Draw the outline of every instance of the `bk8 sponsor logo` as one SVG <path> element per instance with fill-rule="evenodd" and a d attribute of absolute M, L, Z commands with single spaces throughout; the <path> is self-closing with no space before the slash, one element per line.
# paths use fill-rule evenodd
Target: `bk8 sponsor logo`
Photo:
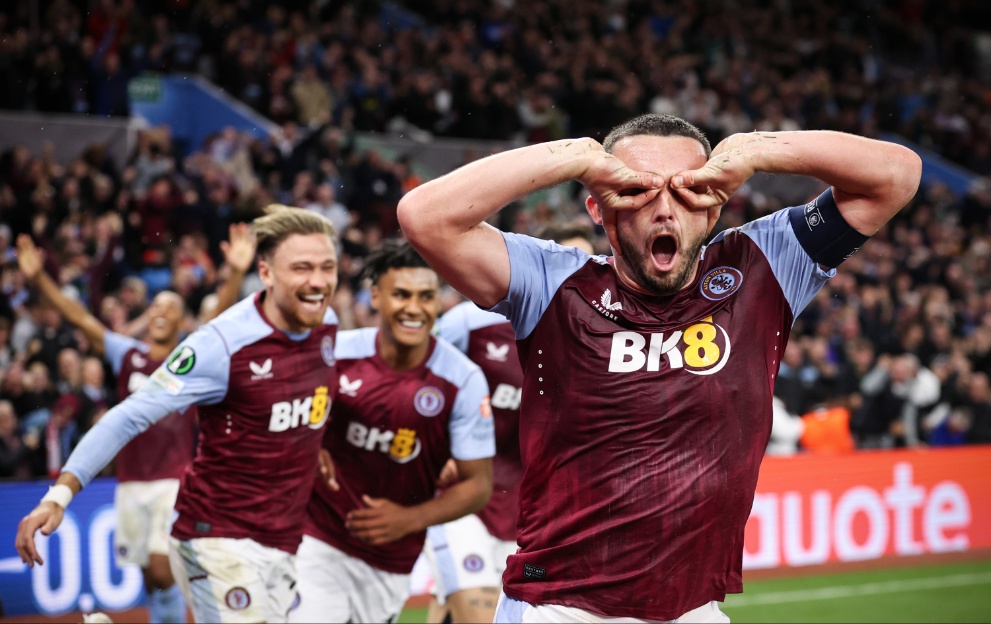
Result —
<path fill-rule="evenodd" d="M 671 369 L 682 369 L 695 375 L 709 375 L 719 372 L 727 363 L 731 350 L 729 335 L 723 327 L 714 323 L 711 316 L 680 330 L 676 330 L 667 334 L 662 333 L 643 334 L 627 331 L 613 333 L 608 371 L 622 373 L 635 372 L 645 369 L 649 372 L 660 371 L 662 355 Z"/>
<path fill-rule="evenodd" d="M 496 386 L 491 398 L 491 405 L 493 408 L 514 410 L 519 408 L 521 401 L 521 397 L 522 389 L 513 386 L 509 384 L 501 383 Z"/>
<path fill-rule="evenodd" d="M 354 446 L 369 451 L 376 451 L 384 453 L 398 463 L 406 463 L 414 459 L 420 454 L 421 444 L 414 429 L 406 428 L 400 428 L 395 432 L 367 426 L 357 422 L 350 422 L 348 426 L 346 440 Z"/>
<path fill-rule="evenodd" d="M 273 404 L 269 428 L 270 432 L 282 432 L 302 426 L 308 426 L 312 429 L 319 429 L 326 421 L 330 410 L 331 402 L 326 385 L 315 389 L 313 396 L 289 401 L 283 401 Z"/>

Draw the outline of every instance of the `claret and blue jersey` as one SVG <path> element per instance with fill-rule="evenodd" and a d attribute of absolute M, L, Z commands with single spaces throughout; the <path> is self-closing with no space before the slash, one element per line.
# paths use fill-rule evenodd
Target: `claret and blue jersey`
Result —
<path fill-rule="evenodd" d="M 172 411 L 181 411 L 194 404 L 199 406 L 200 434 L 197 456 L 184 476 L 175 510 L 179 513 L 172 534 L 182 540 L 204 537 L 250 538 L 263 545 L 295 553 L 302 536 L 305 508 L 317 469 L 317 454 L 338 384 L 334 351 L 337 328 L 337 316 L 329 308 L 321 326 L 296 336 L 275 328 L 263 314 L 260 295 L 243 300 L 185 339 L 137 392 L 111 410 L 77 448 L 64 468 L 86 485 L 126 442 Z"/>
<path fill-rule="evenodd" d="M 669 620 L 705 603 L 742 590 L 741 573 L 744 527 L 751 507 L 760 463 L 770 434 L 773 383 L 793 321 L 831 275 L 809 257 L 783 210 L 718 236 L 704 249 L 696 277 L 690 286 L 669 297 L 646 296 L 625 288 L 607 259 L 524 236 L 505 234 L 512 269 L 508 297 L 492 308 L 513 322 L 524 376 L 520 422 L 520 443 L 525 473 L 520 496 L 519 553 L 510 557 L 504 580 L 505 593 L 525 602 L 564 604 L 611 616 Z"/>
<path fill-rule="evenodd" d="M 425 532 L 414 533 L 384 546 L 371 546 L 349 535 L 344 519 L 351 510 L 364 506 L 362 495 L 386 499 L 406 507 L 432 500 L 440 472 L 449 458 L 468 461 L 492 457 L 495 451 L 494 431 L 486 381 L 480 369 L 463 354 L 444 340 L 431 338 L 430 350 L 423 363 L 409 370 L 396 371 L 380 356 L 377 346 L 378 328 L 341 331 L 336 350 L 340 391 L 324 444 L 334 459 L 340 491 L 334 492 L 319 480 L 309 505 L 306 533 L 376 567 L 394 573 L 409 574 L 423 547 Z"/>

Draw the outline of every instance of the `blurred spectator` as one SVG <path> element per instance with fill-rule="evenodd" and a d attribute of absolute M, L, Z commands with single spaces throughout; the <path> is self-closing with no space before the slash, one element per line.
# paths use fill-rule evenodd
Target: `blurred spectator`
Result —
<path fill-rule="evenodd" d="M 879 356 L 876 366 L 862 379 L 861 387 L 865 402 L 850 426 L 859 437 L 859 445 L 863 448 L 890 448 L 896 446 L 916 447 L 923 442 L 919 425 L 930 410 L 936 406 L 940 397 L 940 383 L 938 377 L 930 370 L 921 366 L 916 356 L 910 353 L 897 356 Z"/>
<path fill-rule="evenodd" d="M 324 182 L 316 187 L 314 200 L 303 207 L 323 216 L 334 224 L 336 233 L 343 233 L 351 223 L 351 216 L 346 206 L 336 200 L 336 194 L 333 187 L 330 183 Z"/>
<path fill-rule="evenodd" d="M 298 122 L 306 126 L 320 125 L 328 118 L 333 106 L 333 102 L 329 87 L 320 78 L 315 65 L 308 63 L 303 68 L 299 76 L 292 86 L 290 91 L 298 113 Z"/>
<path fill-rule="evenodd" d="M 981 444 L 991 443 L 991 385 L 987 374 L 979 372 L 973 374 L 968 385 L 966 402 L 969 413 L 970 425 L 967 434 L 967 442 Z M 962 425 L 957 425 L 958 429 Z"/>
<path fill-rule="evenodd" d="M 792 414 L 803 414 L 809 411 L 813 406 L 825 401 L 828 395 L 822 371 L 806 359 L 806 347 L 803 341 L 794 339 L 788 342 L 775 382 L 774 394 L 783 400 L 786 411 Z"/>
<path fill-rule="evenodd" d="M 29 479 L 32 475 L 32 450 L 18 431 L 19 425 L 11 403 L 5 400 L 0 400 L 0 479 Z"/>
<path fill-rule="evenodd" d="M 51 415 L 45 428 L 45 439 L 48 476 L 53 479 L 58 476 L 62 466 L 74 447 L 82 436 L 82 432 L 78 424 L 80 409 L 80 399 L 74 395 L 62 395 L 52 404 Z"/>
<path fill-rule="evenodd" d="M 831 455 L 843 454 L 852 452 L 855 447 L 854 440 L 850 430 L 850 412 L 847 407 L 838 405 L 830 407 L 822 405 L 800 417 L 805 427 L 799 442 L 801 447 L 811 453 Z"/>
<path fill-rule="evenodd" d="M 775 456 L 787 456 L 794 455 L 798 450 L 798 443 L 805 430 L 805 424 L 802 419 L 792 415 L 787 410 L 783 401 L 775 395 L 772 400 L 772 425 L 770 437 L 766 453 Z"/>

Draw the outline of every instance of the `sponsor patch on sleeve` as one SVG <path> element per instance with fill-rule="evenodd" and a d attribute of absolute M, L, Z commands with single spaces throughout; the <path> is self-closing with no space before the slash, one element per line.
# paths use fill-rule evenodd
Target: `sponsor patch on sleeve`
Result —
<path fill-rule="evenodd" d="M 169 372 L 164 368 L 160 367 L 148 378 L 154 382 L 170 394 L 174 396 L 178 396 L 184 387 L 185 383 Z M 145 384 L 144 388 L 147 388 L 147 384 Z"/>

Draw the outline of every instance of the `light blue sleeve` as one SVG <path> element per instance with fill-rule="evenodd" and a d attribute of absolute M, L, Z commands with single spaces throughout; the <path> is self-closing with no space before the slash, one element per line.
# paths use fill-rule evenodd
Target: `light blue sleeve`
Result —
<path fill-rule="evenodd" d="M 466 378 L 457 395 L 449 424 L 449 431 L 451 442 L 451 456 L 458 460 L 467 461 L 491 457 L 495 455 L 495 444 L 494 421 L 488 401 L 489 390 L 481 369 L 476 369 Z"/>
<path fill-rule="evenodd" d="M 463 353 L 467 353 L 469 344 L 470 332 L 466 311 L 469 304 L 462 303 L 454 307 L 447 312 L 437 321 L 436 328 L 436 336 L 445 340 L 453 345 Z"/>
<path fill-rule="evenodd" d="M 133 349 L 137 349 L 146 354 L 149 349 L 146 344 L 133 338 L 108 330 L 104 334 L 104 343 L 105 359 L 110 364 L 115 375 L 119 374 L 123 364 L 123 359 L 128 350 Z"/>
<path fill-rule="evenodd" d="M 792 310 L 795 319 L 824 285 L 828 279 L 836 274 L 836 269 L 825 271 L 814 262 L 799 242 L 790 223 L 787 208 L 741 226 L 738 230 L 751 238 L 764 254 Z M 724 233 L 714 240 L 720 240 Z"/>
<path fill-rule="evenodd" d="M 231 358 L 221 336 L 213 326 L 208 324 L 183 341 L 140 389 L 106 413 L 83 438 L 68 459 L 63 470 L 74 474 L 85 487 L 117 454 L 128 442 L 173 411 L 182 411 L 193 404 L 213 404 L 222 400 L 227 392 Z"/>
<path fill-rule="evenodd" d="M 562 246 L 552 242 L 512 233 L 502 233 L 509 253 L 511 272 L 509 291 L 506 298 L 492 307 L 491 311 L 501 314 L 511 322 L 518 339 L 525 339 L 534 329 L 562 283 L 590 260 L 591 256 L 576 248 Z"/>

